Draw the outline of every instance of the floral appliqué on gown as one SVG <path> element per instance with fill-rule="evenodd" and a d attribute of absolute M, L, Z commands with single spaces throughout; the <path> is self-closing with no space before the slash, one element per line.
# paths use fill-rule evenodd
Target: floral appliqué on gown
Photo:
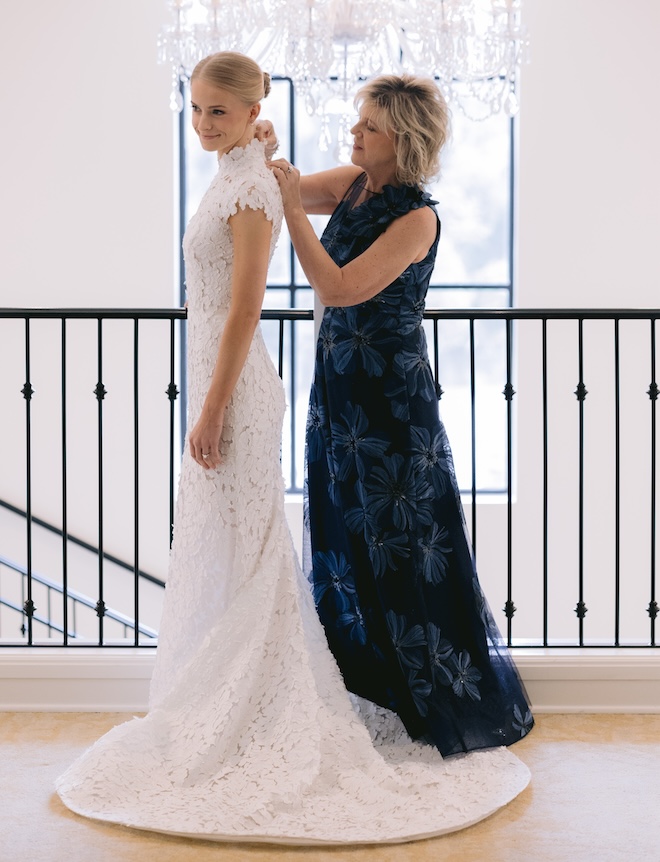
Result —
<path fill-rule="evenodd" d="M 222 441 L 224 463 L 217 472 L 205 472 L 184 452 L 175 519 L 175 533 L 148 715 L 117 726 L 80 757 L 56 783 L 64 804 L 82 815 L 138 828 L 213 840 L 316 844 L 396 842 L 452 831 L 484 818 L 518 794 L 530 780 L 527 768 L 504 747 L 444 761 L 434 746 L 412 741 L 396 715 L 379 707 L 352 702 L 326 641 L 309 586 L 300 569 L 285 518 L 284 493 L 279 457 L 285 403 L 282 386 L 258 330 L 227 412 Z M 191 420 L 199 413 L 212 373 L 229 304 L 232 268 L 232 244 L 228 219 L 240 206 L 262 209 L 273 224 L 273 248 L 280 229 L 282 209 L 276 181 L 264 163 L 263 146 L 256 141 L 221 157 L 217 174 L 188 227 L 184 243 L 189 301 L 188 366 Z"/>

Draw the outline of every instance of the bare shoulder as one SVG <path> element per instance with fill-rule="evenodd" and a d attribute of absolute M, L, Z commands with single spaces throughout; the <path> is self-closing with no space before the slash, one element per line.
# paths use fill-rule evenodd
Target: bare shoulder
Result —
<path fill-rule="evenodd" d="M 363 173 L 362 169 L 354 165 L 347 165 L 338 167 L 325 172 L 327 178 L 326 182 L 329 189 L 333 192 L 337 202 L 341 200 L 348 189 L 358 176 Z"/>
<path fill-rule="evenodd" d="M 303 176 L 300 180 L 301 196 L 305 210 L 311 214 L 327 214 L 332 213 L 354 180 L 362 173 L 361 169 L 353 165 L 333 168 L 329 170 Z"/>

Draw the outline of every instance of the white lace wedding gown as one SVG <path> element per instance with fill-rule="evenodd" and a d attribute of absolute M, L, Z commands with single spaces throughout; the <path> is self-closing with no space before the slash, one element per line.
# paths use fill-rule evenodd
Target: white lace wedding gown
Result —
<path fill-rule="evenodd" d="M 281 428 L 285 406 L 282 386 L 258 330 L 226 414 L 222 445 L 224 462 L 218 472 L 206 472 L 193 462 L 185 448 L 176 512 L 174 541 L 148 716 L 118 725 L 78 759 L 57 782 L 57 791 L 67 807 L 85 816 L 138 828 L 215 840 L 318 844 L 396 842 L 453 831 L 482 819 L 513 798 L 528 784 L 529 770 L 506 748 L 484 751 L 444 760 L 433 746 L 410 741 L 398 718 L 382 708 L 349 698 L 319 622 L 308 585 L 301 573 L 285 519 L 283 485 L 279 460 Z M 273 248 L 280 230 L 282 208 L 276 181 L 264 163 L 263 145 L 256 142 L 221 157 L 218 172 L 186 232 L 185 247 L 189 303 L 188 346 L 190 417 L 197 417 L 210 379 L 229 302 L 232 267 L 231 235 L 227 219 L 239 206 L 263 209 L 273 224 Z"/>

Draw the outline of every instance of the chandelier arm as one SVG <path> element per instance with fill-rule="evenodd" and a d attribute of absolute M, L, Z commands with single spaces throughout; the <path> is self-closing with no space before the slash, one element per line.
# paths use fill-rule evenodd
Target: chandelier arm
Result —
<path fill-rule="evenodd" d="M 435 77 L 448 100 L 470 118 L 483 120 L 501 111 L 511 117 L 518 112 L 517 86 L 521 65 L 528 61 L 528 34 L 521 21 L 522 0 L 331 0 L 168 0 L 171 23 L 163 26 L 158 39 L 158 60 L 172 67 L 172 109 L 182 110 L 179 82 L 187 79 L 195 64 L 205 55 L 220 50 L 237 50 L 250 55 L 272 74 L 291 78 L 296 92 L 304 98 L 310 113 L 341 118 L 353 114 L 352 103 L 356 89 L 365 78 L 382 72 L 404 73 Z M 328 123 L 322 133 L 327 140 Z"/>

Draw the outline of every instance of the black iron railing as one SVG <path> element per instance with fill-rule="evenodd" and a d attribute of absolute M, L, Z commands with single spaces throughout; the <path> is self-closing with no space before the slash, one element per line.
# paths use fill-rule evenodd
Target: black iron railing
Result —
<path fill-rule="evenodd" d="M 88 621 L 96 617 L 98 629 L 98 638 L 95 645 L 103 645 L 105 640 L 104 623 L 109 620 L 114 626 L 116 636 L 127 643 L 142 636 L 149 639 L 157 638 L 157 630 L 138 621 L 136 630 L 136 619 L 106 606 L 99 598 L 95 601 L 84 593 L 69 587 L 65 592 L 63 580 L 55 581 L 8 558 L 0 553 L 0 605 L 13 612 L 12 617 L 20 622 L 19 630 L 22 638 L 27 639 L 28 633 L 25 606 L 29 594 L 33 597 L 35 587 L 40 590 L 46 605 L 44 613 L 40 614 L 34 602 L 32 620 L 40 626 L 49 640 L 58 634 L 63 636 L 56 642 L 61 645 L 65 632 L 58 611 L 67 603 L 67 639 L 76 639 L 80 636 L 79 616 L 84 613 Z M 110 553 L 70 533 L 65 534 L 61 528 L 32 514 L 30 529 L 31 538 L 35 529 L 56 537 L 59 545 L 65 540 L 68 547 L 79 549 L 87 554 L 91 565 L 99 572 L 99 595 L 102 591 L 104 566 L 109 565 L 132 576 L 136 576 L 134 567 Z M 0 509 L 15 516 L 28 527 L 26 511 L 0 499 Z M 142 570 L 137 570 L 137 578 L 144 583 L 149 583 L 162 590 L 165 586 L 164 580 Z M 98 531 L 102 534 L 103 524 Z"/>
<path fill-rule="evenodd" d="M 9 573 L 18 576 L 19 589 L 21 597 L 20 603 L 3 597 L 2 586 L 4 579 L 0 577 L 0 605 L 19 615 L 23 620 L 20 630 L 23 637 L 27 637 L 25 606 L 28 584 L 42 586 L 46 604 L 45 613 L 39 614 L 35 607 L 31 619 L 45 628 L 49 639 L 54 635 L 64 636 L 65 632 L 62 624 L 56 622 L 56 605 L 61 608 L 63 598 L 67 601 L 70 611 L 67 617 L 69 628 L 66 633 L 69 639 L 74 639 L 79 635 L 78 615 L 81 610 L 85 609 L 99 616 L 99 605 L 86 595 L 70 588 L 65 592 L 63 585 L 34 571 L 30 572 L 24 567 L 0 555 L 0 574 Z M 132 639 L 136 624 L 135 619 L 106 607 L 103 614 L 103 618 L 117 624 L 121 631 L 120 638 L 125 641 Z M 154 640 L 158 635 L 157 630 L 138 622 L 138 635 Z M 102 641 L 95 645 L 104 645 Z M 61 638 L 57 645 L 61 645 Z"/>
<path fill-rule="evenodd" d="M 57 436 L 60 453 L 59 486 L 61 536 L 61 645 L 68 645 L 72 627 L 69 620 L 72 591 L 69 584 L 69 467 L 72 453 L 69 447 L 71 402 L 72 398 L 69 385 L 71 357 L 69 333 L 74 322 L 91 321 L 96 331 L 93 353 L 85 359 L 96 368 L 95 385 L 91 394 L 96 400 L 96 428 L 92 429 L 96 440 L 94 458 L 87 460 L 86 465 L 93 472 L 97 488 L 96 499 L 98 514 L 95 540 L 97 549 L 96 610 L 98 621 L 98 643 L 104 644 L 104 621 L 108 612 L 105 600 L 105 535 L 106 469 L 104 451 L 105 399 L 108 393 L 106 386 L 106 332 L 109 321 L 125 321 L 129 328 L 122 331 L 120 344 L 114 346 L 115 360 L 118 351 L 125 352 L 127 346 L 132 355 L 130 382 L 127 387 L 132 385 L 130 416 L 133 440 L 131 478 L 133 509 L 133 549 L 131 567 L 133 574 L 132 617 L 133 645 L 139 645 L 142 628 L 140 621 L 140 541 L 141 457 L 140 436 L 141 407 L 140 390 L 140 347 L 141 329 L 147 322 L 164 321 L 167 329 L 169 379 L 163 393 L 169 400 L 169 515 L 172 522 L 175 478 L 175 444 L 174 427 L 175 407 L 178 391 L 174 378 L 176 349 L 175 338 L 175 321 L 185 319 L 185 309 L 2 309 L 0 320 L 22 320 L 23 329 L 24 383 L 21 391 L 24 401 L 25 511 L 26 546 L 25 557 L 25 599 L 23 603 L 25 644 L 35 644 L 34 626 L 37 621 L 33 590 L 36 583 L 33 562 L 33 530 L 36 523 L 33 502 L 34 477 L 33 402 L 34 395 L 33 361 L 42 344 L 34 345 L 34 326 L 46 320 L 59 321 L 58 351 L 53 350 L 48 360 L 59 369 L 59 422 L 53 425 L 53 437 Z M 51 403 L 55 402 L 54 386 L 46 384 L 44 394 Z M 45 623 L 50 635 L 54 628 L 49 618 Z M 77 598 L 73 607 L 83 599 Z"/>
<path fill-rule="evenodd" d="M 462 309 L 426 311 L 425 322 L 438 398 L 453 447 L 480 578 L 510 646 L 657 647 L 657 405 L 656 330 L 660 309 Z M 11 355 L 22 367 L 7 368 L 0 378 L 0 398 L 16 444 L 10 449 L 23 457 L 23 507 L 11 505 L 24 514 L 23 559 L 10 561 L 21 582 L 17 596 L 0 596 L 0 644 L 108 645 L 103 619 L 125 623 L 123 646 L 153 645 L 154 626 L 144 625 L 141 600 L 146 583 L 162 582 L 161 571 L 149 575 L 139 561 L 148 544 L 167 545 L 171 530 L 181 437 L 176 415 L 181 401 L 178 385 L 179 323 L 185 318 L 185 310 L 63 309 L 0 309 L 0 323 L 22 328 Z M 80 439 L 71 403 L 81 395 L 72 354 L 77 320 L 91 321 L 96 335 L 86 340 L 93 354 L 94 385 L 83 395 L 94 400 L 93 446 L 86 434 L 87 467 L 95 498 L 94 534 L 81 541 L 96 561 L 84 590 L 70 583 L 71 507 L 80 494 L 80 476 L 72 492 Z M 34 333 L 44 318 L 56 322 L 57 361 L 50 370 L 58 381 L 58 398 L 48 392 L 52 403 L 51 434 L 57 445 L 56 471 L 59 518 L 43 518 L 43 500 L 34 498 L 44 468 L 39 459 L 45 438 L 43 416 L 35 426 L 36 406 L 44 396 L 44 361 L 37 356 L 49 348 L 43 332 Z M 264 326 L 278 325 L 274 360 L 289 389 L 291 465 L 302 476 L 301 414 L 296 417 L 295 367 L 283 346 L 304 320 L 309 328 L 312 311 L 291 309 L 263 311 Z M 122 493 L 130 511 L 130 554 L 119 553 L 107 530 L 118 514 L 108 511 L 114 436 L 125 425 L 128 467 Z M 57 577 L 34 561 L 34 531 L 56 520 L 61 540 Z M 130 574 L 130 596 L 120 610 L 106 605 L 105 565 L 117 564 Z M 129 401 L 124 423 L 107 415 L 119 385 L 109 383 L 113 364 L 126 364 Z M 154 540 L 143 512 L 144 500 L 156 498 L 166 514 Z M 93 634 L 79 632 L 73 622 L 76 607 L 91 607 L 98 618 Z M 48 601 L 60 607 L 59 616 L 35 606 L 34 589 L 48 588 Z M 163 327 L 158 334 L 160 366 L 150 365 L 155 348 L 145 330 L 154 322 Z M 3 630 L 2 606 L 20 620 L 13 637 Z M 149 405 L 156 396 L 168 402 L 166 411 Z M 128 327 L 119 333 L 108 331 L 116 320 Z"/>
<path fill-rule="evenodd" d="M 657 446 L 656 409 L 658 394 L 656 363 L 656 327 L 660 309 L 485 309 L 477 310 L 428 310 L 424 316 L 433 322 L 434 332 L 432 352 L 438 398 L 443 394 L 440 383 L 438 322 L 449 320 L 469 320 L 471 469 L 469 496 L 473 547 L 476 555 L 478 508 L 476 417 L 475 321 L 501 321 L 504 328 L 504 368 L 502 395 L 506 402 L 506 529 L 499 550 L 506 560 L 506 597 L 502 610 L 506 618 L 507 643 L 511 646 L 538 647 L 588 646 L 593 647 L 622 647 L 657 646 L 656 619 L 658 615 L 656 557 L 657 533 Z M 542 434 L 540 445 L 542 461 L 541 497 L 542 501 L 542 621 L 537 636 L 518 639 L 514 638 L 513 621 L 517 609 L 514 600 L 513 541 L 514 479 L 514 398 L 513 377 L 514 322 L 520 327 L 532 321 L 539 326 L 536 360 L 540 365 L 540 377 L 533 388 L 541 394 Z M 550 402 L 549 322 L 572 323 L 575 327 L 575 399 L 577 418 L 572 440 L 577 458 L 575 481 L 576 489 L 577 576 L 575 613 L 577 620 L 577 636 L 552 639 L 549 632 L 551 579 L 550 574 L 550 523 L 551 451 L 548 434 L 552 408 Z M 609 387 L 611 402 L 610 423 L 614 430 L 611 464 L 605 466 L 613 475 L 612 565 L 614 574 L 612 610 L 613 635 L 597 640 L 589 638 L 584 630 L 587 612 L 585 581 L 585 494 L 587 480 L 585 462 L 588 446 L 586 426 L 588 388 L 585 373 L 585 322 L 607 323 L 612 328 L 606 335 L 611 342 L 610 368 L 605 367 L 603 357 L 596 358 L 592 372 L 602 386 Z M 644 588 L 648 602 L 644 609 L 647 620 L 646 631 L 639 620 L 636 636 L 622 637 L 622 559 L 621 552 L 622 506 L 621 480 L 622 476 L 621 403 L 622 390 L 634 386 L 639 400 L 646 396 L 648 411 L 646 443 L 648 450 L 649 471 L 632 495 L 636 503 L 632 517 L 645 520 L 648 549 Z M 622 383 L 620 331 L 622 322 L 638 323 L 633 350 L 640 353 L 645 340 L 648 389 L 644 390 L 643 377 Z M 564 343 L 559 349 L 564 353 L 571 348 Z"/>

